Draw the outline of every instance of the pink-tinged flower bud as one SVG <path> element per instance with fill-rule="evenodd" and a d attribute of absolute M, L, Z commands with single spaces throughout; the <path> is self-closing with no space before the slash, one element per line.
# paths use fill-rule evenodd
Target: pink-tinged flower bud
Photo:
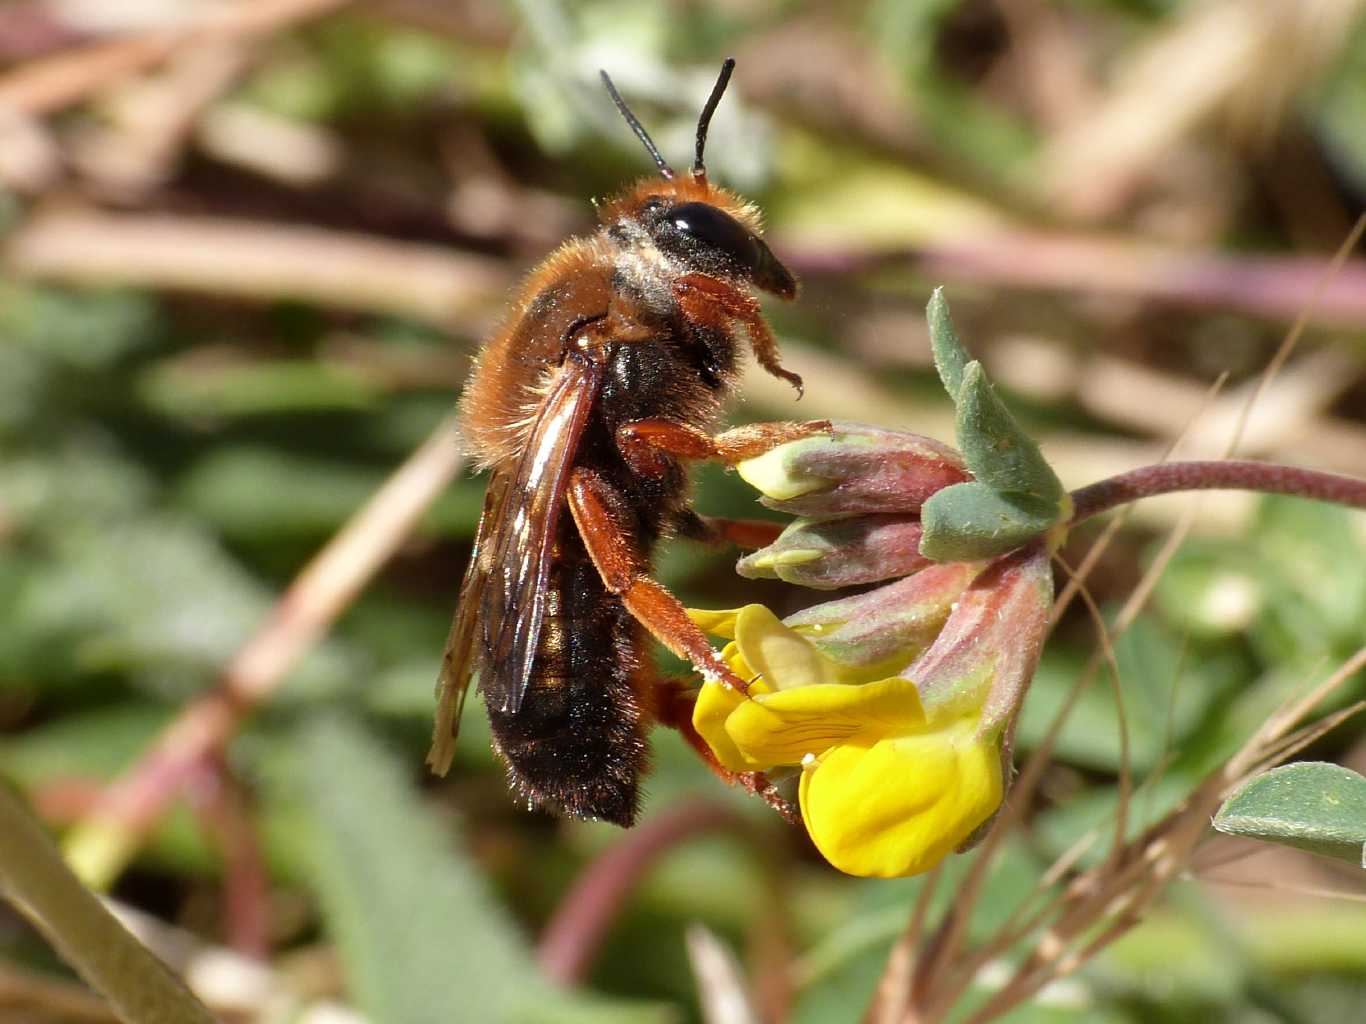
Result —
<path fill-rule="evenodd" d="M 978 736 L 1003 739 L 1003 756 L 1008 762 L 1010 733 L 1041 654 L 1051 610 L 1053 588 L 1049 553 L 1043 544 L 1034 544 L 991 562 L 964 592 L 931 647 L 901 674 L 917 683 L 926 713 L 936 718 L 971 711 L 978 715 Z"/>
<path fill-rule="evenodd" d="M 901 657 L 906 665 L 923 653 L 943 627 L 954 605 L 981 569 L 981 563 L 950 563 L 931 565 L 909 577 L 859 595 L 817 605 L 790 616 L 784 623 L 804 635 L 816 648 L 836 662 L 853 667 L 885 665 Z"/>
<path fill-rule="evenodd" d="M 918 517 L 908 515 L 866 515 L 847 518 L 822 520 L 798 519 L 791 523 L 773 543 L 739 560 L 735 570 L 746 578 L 775 578 L 794 584 L 819 589 L 834 589 L 905 576 L 930 563 L 919 551 L 922 532 Z"/>
<path fill-rule="evenodd" d="M 765 506 L 803 516 L 822 517 L 873 513 L 915 513 L 925 500 L 942 488 L 971 479 L 958 452 L 929 437 L 856 424 L 836 423 L 833 433 L 813 436 L 785 444 L 736 466 L 740 476 L 762 493 Z"/>

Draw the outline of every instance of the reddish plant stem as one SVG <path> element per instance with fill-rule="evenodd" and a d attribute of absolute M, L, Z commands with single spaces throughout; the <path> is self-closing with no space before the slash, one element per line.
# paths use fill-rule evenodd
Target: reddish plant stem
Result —
<path fill-rule="evenodd" d="M 217 846 L 222 861 L 223 875 L 221 900 L 223 921 L 222 930 L 226 945 L 248 957 L 264 961 L 269 953 L 271 916 L 269 875 L 259 843 L 249 795 L 230 771 L 220 752 L 205 759 L 198 772 L 186 780 L 185 790 L 191 807 L 211 843 Z"/>
<path fill-rule="evenodd" d="M 677 806 L 641 824 L 589 865 L 573 884 L 542 933 L 536 956 L 546 976 L 563 985 L 581 984 L 629 894 L 661 856 L 682 843 L 710 832 L 748 833 L 748 822 L 723 805 L 709 801 L 692 801 Z"/>
<path fill-rule="evenodd" d="M 1073 491 L 1073 525 L 1107 511 L 1142 498 L 1181 491 L 1231 489 L 1298 496 L 1366 509 L 1366 480 L 1296 467 L 1253 461 L 1216 460 L 1164 463 L 1138 468 Z"/>

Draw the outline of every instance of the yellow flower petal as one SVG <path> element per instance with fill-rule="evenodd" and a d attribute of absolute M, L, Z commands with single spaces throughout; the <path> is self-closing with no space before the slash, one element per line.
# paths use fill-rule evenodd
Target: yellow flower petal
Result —
<path fill-rule="evenodd" d="M 965 719 L 943 729 L 885 739 L 870 746 L 838 745 L 803 772 L 800 788 L 802 815 L 814 843 L 829 863 L 849 874 L 868 877 L 899 877 L 928 871 L 960 844 L 999 807 L 1002 798 L 1001 755 L 993 744 L 973 739 L 974 719 Z"/>
<path fill-rule="evenodd" d="M 866 746 L 886 736 L 925 729 L 925 717 L 915 685 L 904 679 L 897 677 L 863 685 L 817 684 L 765 694 L 752 694 L 753 699 L 738 702 L 724 721 L 724 730 L 733 745 L 749 761 L 766 765 L 801 764 L 808 755 L 819 756 L 836 744 L 861 741 Z"/>
<path fill-rule="evenodd" d="M 708 681 L 702 687 L 693 708 L 692 721 L 693 726 L 711 748 L 720 764 L 731 771 L 746 771 L 761 770 L 760 766 L 753 764 L 747 759 L 725 731 L 725 723 L 730 714 L 746 700 L 745 696 L 721 683 Z"/>
<path fill-rule="evenodd" d="M 727 639 L 735 639 L 735 622 L 743 608 L 711 610 L 688 608 L 685 610 L 691 620 L 701 628 L 704 632 Z"/>
<path fill-rule="evenodd" d="M 745 661 L 733 640 L 720 651 L 720 658 L 737 676 L 750 682 L 748 696 L 718 681 L 708 681 L 703 684 L 693 709 L 692 722 L 695 729 L 706 741 L 722 766 L 732 771 L 752 771 L 763 770 L 773 765 L 756 762 L 747 757 L 736 746 L 725 731 L 726 720 L 734 710 L 753 697 L 771 693 L 772 689 Z"/>
<path fill-rule="evenodd" d="M 766 606 L 755 604 L 740 609 L 734 623 L 735 642 L 741 655 L 754 674 L 761 676 L 772 688 L 779 690 L 829 683 L 856 684 L 872 682 L 881 677 L 870 672 L 868 667 L 850 668 L 822 654 L 805 636 L 784 624 Z"/>

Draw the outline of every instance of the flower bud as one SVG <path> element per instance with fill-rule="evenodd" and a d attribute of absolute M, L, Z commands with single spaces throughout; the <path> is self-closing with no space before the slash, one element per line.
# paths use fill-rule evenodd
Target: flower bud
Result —
<path fill-rule="evenodd" d="M 817 605 L 788 617 L 784 623 L 806 637 L 818 650 L 835 661 L 854 667 L 885 665 L 898 657 L 908 664 L 926 650 L 942 628 L 952 608 L 981 569 L 978 563 L 949 563 L 932 565 L 908 577 L 859 595 Z"/>
<path fill-rule="evenodd" d="M 815 435 L 777 447 L 736 467 L 740 475 L 765 496 L 762 501 L 766 506 L 803 516 L 833 516 L 872 513 L 914 513 L 935 491 L 971 479 L 960 456 L 954 449 L 925 436 L 855 424 L 837 423 L 833 433 Z"/>
<path fill-rule="evenodd" d="M 798 519 L 792 522 L 772 544 L 741 559 L 735 569 L 744 578 L 774 578 L 815 589 L 834 589 L 908 575 L 930 563 L 919 551 L 922 529 L 915 516 L 877 514 L 829 520 Z"/>
<path fill-rule="evenodd" d="M 990 563 L 964 592 L 931 647 L 901 674 L 917 684 L 926 712 L 932 717 L 953 716 L 974 708 L 979 717 L 978 734 L 983 737 L 1001 736 L 1007 739 L 1038 662 L 1047 630 L 1052 601 L 1052 579 L 1049 553 L 1040 543 L 1002 557 Z M 1009 758 L 1008 741 L 1003 756 Z"/>

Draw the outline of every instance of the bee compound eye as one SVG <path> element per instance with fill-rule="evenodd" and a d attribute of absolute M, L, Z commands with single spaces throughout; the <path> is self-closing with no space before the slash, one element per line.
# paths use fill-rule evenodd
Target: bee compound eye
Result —
<path fill-rule="evenodd" d="M 731 216 L 714 206 L 701 202 L 689 202 L 670 207 L 656 223 L 653 233 L 658 246 L 676 255 L 699 262 L 703 269 L 710 269 L 718 263 L 731 272 L 742 274 L 757 287 L 785 299 L 794 298 L 797 288 L 796 279 L 774 255 L 767 245 Z"/>
<path fill-rule="evenodd" d="M 752 274 L 758 269 L 762 249 L 752 234 L 736 220 L 718 208 L 703 202 L 690 202 L 675 206 L 665 214 L 663 221 L 670 233 L 725 256 L 737 268 Z"/>

